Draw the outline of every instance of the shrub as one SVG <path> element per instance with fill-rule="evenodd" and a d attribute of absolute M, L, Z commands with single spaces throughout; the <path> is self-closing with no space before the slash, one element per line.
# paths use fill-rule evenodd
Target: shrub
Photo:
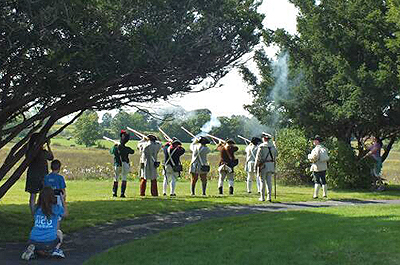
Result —
<path fill-rule="evenodd" d="M 369 158 L 359 161 L 356 156 L 356 153 L 350 145 L 341 141 L 334 140 L 326 142 L 326 146 L 329 150 L 330 159 L 328 163 L 327 178 L 328 185 L 338 188 L 352 188 L 350 189 L 359 188 L 370 188 L 372 179 L 371 180 L 370 167 L 373 163 Z"/>
<path fill-rule="evenodd" d="M 307 155 L 310 150 L 310 146 L 308 141 L 303 130 L 299 129 L 290 128 L 286 128 L 279 131 L 276 144 L 278 149 L 277 170 L 278 179 L 284 184 L 292 185 L 297 184 L 304 184 L 311 181 L 310 173 L 306 171 L 309 168 L 310 164 L 307 159 Z"/>

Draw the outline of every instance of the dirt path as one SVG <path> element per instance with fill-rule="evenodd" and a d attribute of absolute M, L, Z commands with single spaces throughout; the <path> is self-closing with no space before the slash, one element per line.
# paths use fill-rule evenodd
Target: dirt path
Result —
<path fill-rule="evenodd" d="M 65 241 L 62 247 L 66 255 L 66 259 L 38 259 L 27 262 L 20 259 L 20 256 L 26 246 L 24 243 L 0 243 L 0 265 L 6 265 L 31 264 L 43 264 L 48 265 L 55 264 L 59 265 L 64 264 L 72 264 L 76 265 L 81 264 L 90 257 L 114 246 L 129 242 L 133 240 L 137 240 L 164 230 L 215 218 L 219 218 L 274 211 L 301 210 L 301 209 L 325 207 L 376 204 L 400 204 L 400 200 L 366 200 L 330 201 L 320 201 L 289 203 L 276 203 L 261 205 L 217 207 L 208 209 L 201 209 L 182 212 L 144 216 L 128 220 L 120 221 L 85 229 L 66 235 Z"/>

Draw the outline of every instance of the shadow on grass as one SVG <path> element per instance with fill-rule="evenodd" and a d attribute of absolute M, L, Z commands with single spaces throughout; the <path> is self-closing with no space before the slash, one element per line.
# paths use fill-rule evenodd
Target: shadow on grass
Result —
<path fill-rule="evenodd" d="M 117 264 L 121 265 L 130 264 L 133 260 L 138 264 L 250 264 L 400 264 L 400 256 L 398 248 L 400 210 L 398 206 L 381 207 L 377 206 L 358 208 L 328 208 L 321 210 L 282 212 L 278 214 L 270 213 L 215 219 L 163 232 L 113 249 L 95 257 L 85 264 Z M 149 259 L 148 253 L 158 253 Z M 196 251 L 192 250 L 196 245 Z"/>
<path fill-rule="evenodd" d="M 88 201 L 68 202 L 69 216 L 62 221 L 62 230 L 68 233 L 86 227 L 90 227 L 102 223 L 113 222 L 117 220 L 129 219 L 150 214 L 182 211 L 200 208 L 207 208 L 217 206 L 215 202 L 200 200 L 195 201 L 191 200 L 187 200 L 183 197 L 178 199 L 146 198 L 131 198 L 124 200 L 110 200 Z M 0 218 L 1 222 L 0 229 L 0 242 L 25 241 L 28 237 L 33 224 L 33 219 L 31 216 L 27 205 L 15 204 L 7 204 L 5 205 L 0 205 Z M 219 205 L 224 205 L 224 203 L 219 203 Z"/>

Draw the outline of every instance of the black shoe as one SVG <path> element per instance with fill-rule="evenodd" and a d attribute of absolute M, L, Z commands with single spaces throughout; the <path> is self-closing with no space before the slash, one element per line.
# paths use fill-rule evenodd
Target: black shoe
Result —
<path fill-rule="evenodd" d="M 250 194 L 253 192 L 249 191 L 247 192 Z"/>
<path fill-rule="evenodd" d="M 120 196 L 121 198 L 125 198 L 127 197 L 123 194 L 121 194 Z"/>
<path fill-rule="evenodd" d="M 176 194 L 170 194 L 170 197 L 176 197 Z"/>
<path fill-rule="evenodd" d="M 219 194 L 223 194 L 223 188 L 221 187 L 217 188 L 219 189 Z"/>
<path fill-rule="evenodd" d="M 113 197 L 117 197 L 117 193 L 116 195 L 114 192 Z"/>
<path fill-rule="evenodd" d="M 271 202 L 272 202 L 270 198 L 269 200 L 266 201 Z"/>
<path fill-rule="evenodd" d="M 163 193 L 163 196 L 166 196 L 166 193 Z"/>
<path fill-rule="evenodd" d="M 234 191 L 233 187 L 229 187 L 229 194 L 232 195 L 233 195 L 233 189 Z"/>
<path fill-rule="evenodd" d="M 313 199 L 318 199 L 318 196 L 316 197 L 313 196 Z"/>

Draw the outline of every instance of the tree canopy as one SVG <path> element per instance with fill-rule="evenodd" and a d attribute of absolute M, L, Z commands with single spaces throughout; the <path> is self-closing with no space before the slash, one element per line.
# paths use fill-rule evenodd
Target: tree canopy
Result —
<path fill-rule="evenodd" d="M 395 41 L 398 41 L 399 31 L 398 9 L 389 16 L 387 0 L 342 0 L 334 1 L 322 0 L 317 3 L 313 0 L 290 0 L 299 10 L 297 21 L 298 34 L 291 35 L 281 29 L 276 30 L 271 38 L 281 49 L 282 53 L 288 53 L 287 94 L 278 100 L 271 96 L 271 91 L 282 75 L 275 75 L 273 62 L 260 50 L 256 56 L 262 78 L 261 82 L 247 69 L 243 69 L 244 78 L 252 85 L 251 92 L 255 97 L 253 104 L 248 107 L 249 111 L 265 122 L 270 122 L 262 117 L 270 117 L 278 112 L 286 123 L 304 128 L 310 136 L 317 133 L 327 137 L 332 136 L 349 144 L 352 137 L 357 138 L 361 157 L 363 154 L 362 149 L 365 139 L 371 135 L 384 139 L 390 139 L 388 151 L 400 134 L 399 50 L 394 48 Z M 399 1 L 393 0 L 393 5 Z M 392 48 L 388 48 L 391 42 Z"/>
<path fill-rule="evenodd" d="M 262 26 L 263 15 L 257 13 L 258 2 L 253 0 L 163 1 L 128 0 L 50 0 L 42 1 L 20 0 L 5 0 L 0 4 L 0 26 L 2 30 L 0 41 L 0 149 L 15 139 L 24 130 L 28 130 L 27 137 L 20 139 L 11 149 L 0 170 L 0 181 L 22 157 L 23 159 L 25 145 L 31 132 L 39 130 L 41 137 L 36 149 L 47 139 L 60 132 L 63 128 L 51 135 L 47 134 L 52 125 L 61 118 L 73 113 L 78 113 L 75 119 L 86 110 L 107 110 L 143 102 L 150 102 L 167 98 L 172 94 L 194 91 L 204 80 L 208 82 L 201 90 L 212 86 L 233 67 L 242 56 L 247 53 L 258 43 Z M 0 198 L 16 182 L 32 159 L 27 156 L 0 188 Z"/>

